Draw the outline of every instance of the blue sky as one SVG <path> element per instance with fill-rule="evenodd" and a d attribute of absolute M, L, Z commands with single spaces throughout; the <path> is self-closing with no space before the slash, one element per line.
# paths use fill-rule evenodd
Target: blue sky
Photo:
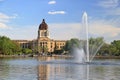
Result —
<path fill-rule="evenodd" d="M 39 25 L 42 21 L 43 17 L 45 19 L 47 24 L 48 24 L 50 33 L 52 39 L 57 39 L 64 40 L 69 39 L 74 37 L 76 38 L 80 38 L 80 31 L 82 23 L 82 16 L 85 10 L 87 12 L 88 16 L 89 28 L 89 32 L 90 36 L 94 37 L 98 37 L 100 36 L 104 37 L 104 38 L 106 42 L 110 42 L 114 40 L 114 39 L 119 40 L 120 38 L 120 25 L 119 27 L 120 19 L 120 0 L 0 0 L 0 35 L 4 35 L 9 37 L 12 39 L 25 39 L 29 40 L 36 39 L 37 37 L 37 33 Z"/>

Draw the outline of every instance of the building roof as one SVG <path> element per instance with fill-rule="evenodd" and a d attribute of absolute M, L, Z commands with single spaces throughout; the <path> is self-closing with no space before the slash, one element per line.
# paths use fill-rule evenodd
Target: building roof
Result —
<path fill-rule="evenodd" d="M 48 25 L 46 23 L 44 18 L 42 22 L 39 26 L 39 30 L 47 30 L 48 29 Z"/>

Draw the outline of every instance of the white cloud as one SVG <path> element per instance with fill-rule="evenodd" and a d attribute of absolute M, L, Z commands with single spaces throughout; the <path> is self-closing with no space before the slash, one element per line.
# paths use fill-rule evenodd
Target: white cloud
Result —
<path fill-rule="evenodd" d="M 120 6 L 120 0 L 101 0 L 99 1 L 98 2 L 98 6 L 103 7 L 101 8 L 105 8 L 103 10 L 105 15 L 108 15 L 106 16 L 111 15 L 109 16 L 113 15 L 112 16 L 120 15 L 120 9 L 119 4 Z"/>
<path fill-rule="evenodd" d="M 61 39 L 66 40 L 73 38 L 79 38 L 80 36 L 79 37 L 80 28 L 81 24 L 79 23 L 55 23 L 51 24 L 47 24 L 49 25 L 49 29 L 51 34 L 51 38 L 59 40 L 63 40 Z"/>
<path fill-rule="evenodd" d="M 5 36 L 10 37 L 10 38 L 15 40 L 18 39 L 23 40 L 21 39 L 26 40 L 32 40 L 37 38 L 37 32 L 38 30 L 37 29 L 39 28 L 33 25 L 32 26 L 28 25 L 30 26 L 19 27 L 17 26 L 12 28 L 8 30 L 7 29 L 3 29 L 1 30 L 0 28 L 0 35 L 4 35 Z"/>
<path fill-rule="evenodd" d="M 114 8 L 116 9 L 112 9 L 106 10 L 106 14 L 109 15 L 120 15 L 120 8 Z"/>
<path fill-rule="evenodd" d="M 13 27 L 8 26 L 7 23 L 8 22 L 12 19 L 14 19 L 19 15 L 15 14 L 11 15 L 13 16 L 9 16 L 3 13 L 0 13 L 0 29 L 11 29 Z"/>
<path fill-rule="evenodd" d="M 113 16 L 111 17 L 118 15 L 120 15 L 120 9 L 119 4 L 120 6 L 120 0 L 102 0 L 98 1 L 97 7 L 98 6 L 99 6 L 103 8 L 102 10 L 104 13 L 104 15 L 109 16 Z"/>
<path fill-rule="evenodd" d="M 90 33 L 98 35 L 101 35 L 107 37 L 115 37 L 119 35 L 120 33 L 120 28 L 107 24 L 105 24 L 97 22 L 98 23 L 92 23 L 90 26 Z"/>
<path fill-rule="evenodd" d="M 11 28 L 9 27 L 5 24 L 4 23 L 0 23 L 0 28 L 2 29 L 6 29 Z"/>
<path fill-rule="evenodd" d="M 0 13 L 0 22 L 4 22 L 5 23 L 10 21 L 10 19 L 14 19 L 19 15 L 15 14 L 11 15 L 13 16 L 9 16 L 3 13 Z"/>
<path fill-rule="evenodd" d="M 51 4 L 56 4 L 56 1 L 52 0 L 53 1 L 49 1 L 48 4 L 53 5 Z"/>
<path fill-rule="evenodd" d="M 89 28 L 90 34 L 92 34 L 92 36 L 97 37 L 102 36 L 100 37 L 104 37 L 107 42 L 110 42 L 114 40 L 118 40 L 120 37 L 119 33 L 120 35 L 120 28 L 115 26 L 113 23 L 113 25 L 107 21 L 102 22 L 100 21 L 96 21 L 89 24 L 90 25 Z"/>
<path fill-rule="evenodd" d="M 114 8 L 118 6 L 119 4 L 119 0 L 102 0 L 97 4 L 100 6 L 104 8 Z"/>
<path fill-rule="evenodd" d="M 0 19 L 10 19 L 15 18 L 19 15 L 16 14 L 13 14 L 13 16 L 9 16 L 3 13 L 0 13 Z"/>
<path fill-rule="evenodd" d="M 63 24 L 57 23 L 59 24 L 48 24 L 49 26 L 50 31 L 51 35 L 52 38 L 55 39 L 59 39 L 57 40 L 62 39 L 67 40 L 72 38 L 76 38 L 83 39 L 85 38 L 85 33 L 84 35 L 85 31 L 81 28 L 83 28 L 81 24 L 82 23 L 61 23 Z M 108 24 L 108 22 L 104 22 L 104 23 L 100 21 L 100 22 L 98 21 L 96 21 L 89 24 L 89 37 L 104 37 L 105 41 L 110 42 L 114 40 L 116 40 L 120 38 L 120 28 L 115 26 L 115 25 Z"/>
<path fill-rule="evenodd" d="M 10 17 L 8 15 L 1 13 L 0 14 L 0 19 L 10 19 Z"/>
<path fill-rule="evenodd" d="M 49 11 L 48 14 L 53 14 L 51 15 L 60 14 L 66 14 L 66 12 L 64 11 Z"/>

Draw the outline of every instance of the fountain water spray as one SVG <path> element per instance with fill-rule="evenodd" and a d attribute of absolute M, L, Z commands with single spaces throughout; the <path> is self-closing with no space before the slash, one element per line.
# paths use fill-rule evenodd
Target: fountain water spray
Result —
<path fill-rule="evenodd" d="M 85 11 L 83 14 L 82 21 L 83 27 L 87 28 L 86 29 L 85 33 L 86 31 L 86 61 L 89 62 L 90 61 L 89 58 L 89 43 L 88 30 L 88 22 L 87 13 Z"/>
<path fill-rule="evenodd" d="M 84 63 L 82 62 L 88 62 L 88 63 L 92 61 L 94 57 L 103 44 L 104 43 L 103 38 L 100 37 L 96 38 L 89 38 L 89 34 L 88 21 L 88 16 L 86 12 L 84 12 L 82 18 L 82 22 L 81 33 L 80 31 L 81 34 L 80 39 L 81 37 L 80 42 L 79 48 L 75 48 L 74 51 L 75 56 L 76 60 L 76 61 Z"/>

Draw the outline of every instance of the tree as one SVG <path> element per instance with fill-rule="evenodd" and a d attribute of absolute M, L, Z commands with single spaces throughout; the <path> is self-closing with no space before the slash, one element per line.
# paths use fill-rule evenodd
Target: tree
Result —
<path fill-rule="evenodd" d="M 89 50 L 91 57 L 92 55 L 96 55 L 96 54 L 98 51 L 103 45 L 105 43 L 103 37 L 92 38 L 92 36 L 89 40 Z"/>
<path fill-rule="evenodd" d="M 24 54 L 28 54 L 32 53 L 32 50 L 28 48 L 23 48 L 22 51 Z"/>
<path fill-rule="evenodd" d="M 111 42 L 111 47 L 112 45 L 111 50 L 112 48 L 111 52 L 112 50 L 115 51 L 111 54 L 118 56 L 120 55 L 120 40 L 113 40 L 115 41 Z"/>
<path fill-rule="evenodd" d="M 68 52 L 71 53 L 73 48 L 75 47 L 79 47 L 80 42 L 79 39 L 75 38 L 71 38 L 73 39 L 67 41 L 66 44 L 63 49 L 66 51 L 70 51 Z"/>
<path fill-rule="evenodd" d="M 89 44 L 91 45 L 95 45 L 99 44 L 104 43 L 104 41 L 103 37 L 92 38 L 92 36 L 89 40 Z"/>
<path fill-rule="evenodd" d="M 65 51 L 69 51 L 70 54 L 73 50 L 73 48 L 76 48 L 83 49 L 86 54 L 87 40 L 81 40 L 74 38 L 72 39 L 67 41 L 65 46 L 64 49 Z M 94 56 L 94 53 L 98 51 L 102 45 L 103 45 L 104 41 L 102 37 L 98 37 L 96 38 L 90 38 L 89 41 L 89 51 L 91 55 L 93 54 Z"/>
<path fill-rule="evenodd" d="M 109 47 L 110 52 L 108 53 L 112 56 L 118 56 L 119 55 L 119 51 L 115 46 L 111 45 Z"/>
<path fill-rule="evenodd" d="M 3 36 L 0 36 L 0 52 L 1 54 L 10 55 L 19 53 L 21 49 L 20 47 L 21 46 L 11 40 L 7 37 Z"/>
<path fill-rule="evenodd" d="M 111 42 L 111 44 L 107 44 L 105 43 L 101 48 L 99 51 L 99 54 L 102 55 L 115 56 L 119 56 L 120 54 L 120 40 L 113 40 L 115 41 Z"/>
<path fill-rule="evenodd" d="M 103 44 L 103 45 L 98 52 L 98 54 L 103 56 L 111 54 L 110 53 L 110 48 L 109 50 L 110 44 L 105 44 L 107 43 Z"/>

